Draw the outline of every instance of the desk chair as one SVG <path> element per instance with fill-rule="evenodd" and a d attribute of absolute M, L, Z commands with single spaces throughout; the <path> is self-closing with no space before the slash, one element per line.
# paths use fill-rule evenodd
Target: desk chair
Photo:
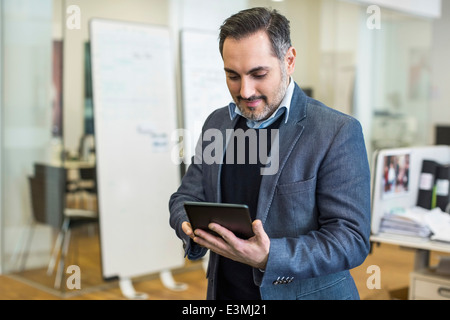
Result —
<path fill-rule="evenodd" d="M 39 164 L 35 164 L 35 177 L 29 177 L 33 214 L 37 221 L 49 224 L 60 229 L 49 264 L 47 272 L 48 276 L 52 274 L 56 265 L 58 255 L 60 254 L 59 262 L 55 278 L 54 288 L 59 289 L 64 275 L 65 260 L 69 246 L 71 231 L 74 228 L 90 223 L 98 223 L 98 212 L 87 210 L 66 208 L 66 177 L 67 173 L 65 169 L 60 167 L 55 167 Z"/>

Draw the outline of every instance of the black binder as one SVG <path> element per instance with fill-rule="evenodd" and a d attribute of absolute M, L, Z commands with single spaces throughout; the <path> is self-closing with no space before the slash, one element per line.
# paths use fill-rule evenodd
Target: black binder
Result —
<path fill-rule="evenodd" d="M 450 182 L 450 165 L 440 165 L 437 167 L 436 180 L 436 206 L 440 208 L 444 213 L 450 201 L 450 188 L 449 190 Z"/>
<path fill-rule="evenodd" d="M 432 209 L 435 202 L 435 198 L 433 202 L 433 198 L 435 187 L 436 177 L 438 165 L 435 161 L 427 160 L 423 160 L 422 165 L 422 169 L 420 175 L 418 195 L 417 202 L 417 206 L 424 208 L 429 210 Z"/>

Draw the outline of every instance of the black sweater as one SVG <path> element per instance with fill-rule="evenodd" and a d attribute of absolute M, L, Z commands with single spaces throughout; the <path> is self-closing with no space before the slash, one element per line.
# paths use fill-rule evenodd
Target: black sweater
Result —
<path fill-rule="evenodd" d="M 247 130 L 253 130 L 256 135 L 257 142 L 257 146 L 248 144 L 256 140 L 246 137 L 245 142 L 245 148 L 238 145 L 236 137 L 234 145 L 234 159 L 227 163 L 225 154 L 221 175 L 222 202 L 227 203 L 246 204 L 249 208 L 250 214 L 253 221 L 256 217 L 257 207 L 260 185 L 262 177 L 260 171 L 264 165 L 261 163 L 259 155 L 260 139 L 260 130 L 266 129 L 249 129 L 246 124 L 246 119 L 241 116 L 236 125 L 235 130 L 241 129 L 250 136 L 254 133 Z M 254 284 L 252 267 L 229 259 L 221 256 L 219 262 L 218 274 L 217 297 L 218 300 L 257 300 L 261 299 L 259 287 Z M 271 129 L 277 129 L 284 117 L 281 117 L 267 128 L 267 153 L 270 153 L 271 141 Z M 238 158 L 245 151 L 245 160 L 243 164 L 238 163 Z M 250 157 L 250 152 L 257 152 L 256 156 Z"/>

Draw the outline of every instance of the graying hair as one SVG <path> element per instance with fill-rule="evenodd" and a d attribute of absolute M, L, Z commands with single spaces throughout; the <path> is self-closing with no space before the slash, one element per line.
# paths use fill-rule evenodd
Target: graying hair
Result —
<path fill-rule="evenodd" d="M 290 36 L 290 21 L 276 10 L 260 7 L 256 7 L 249 9 L 243 10 L 233 15 L 226 19 L 220 28 L 219 41 L 219 47 L 220 53 L 223 58 L 223 46 L 226 38 L 228 37 L 239 40 L 255 33 L 261 30 L 266 30 L 267 33 L 271 42 L 274 55 L 281 61 L 283 60 L 289 48 L 292 46 Z"/>

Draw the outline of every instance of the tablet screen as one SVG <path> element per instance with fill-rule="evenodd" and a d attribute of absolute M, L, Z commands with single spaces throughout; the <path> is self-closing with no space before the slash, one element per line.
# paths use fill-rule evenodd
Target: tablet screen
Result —
<path fill-rule="evenodd" d="M 202 229 L 209 232 L 217 237 L 219 235 L 208 228 L 209 223 L 216 223 L 226 228 L 234 233 L 238 238 L 247 239 L 253 236 L 252 223 L 249 211 L 248 206 L 239 204 L 211 203 L 207 202 L 185 202 L 184 207 L 185 209 L 193 230 L 198 229 Z"/>

